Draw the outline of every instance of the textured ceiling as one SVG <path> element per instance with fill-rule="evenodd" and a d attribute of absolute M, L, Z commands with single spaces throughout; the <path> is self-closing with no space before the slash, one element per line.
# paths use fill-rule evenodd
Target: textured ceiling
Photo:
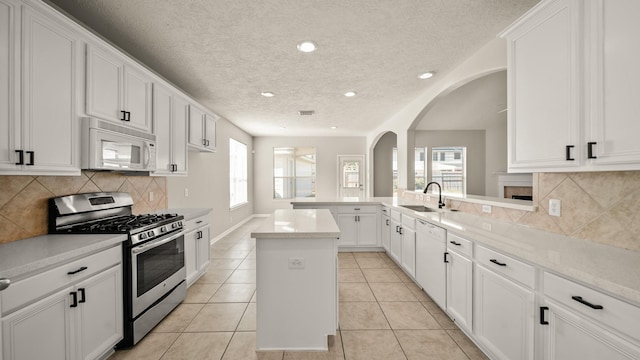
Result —
<path fill-rule="evenodd" d="M 418 80 L 416 75 L 435 69 L 440 77 L 467 58 L 535 4 L 537 0 L 195 0 L 49 0 L 184 90 L 204 105 L 251 134 L 256 136 L 279 135 L 364 135 L 397 112 L 426 89 L 434 80 Z M 295 44 L 308 39 L 318 42 L 319 50 L 310 54 L 299 53 Z M 299 116 L 297 110 L 315 110 L 315 115 L 306 117 Z M 272 98 L 261 97 L 262 90 L 277 94 Z M 342 93 L 355 90 L 358 96 L 347 98 Z"/>

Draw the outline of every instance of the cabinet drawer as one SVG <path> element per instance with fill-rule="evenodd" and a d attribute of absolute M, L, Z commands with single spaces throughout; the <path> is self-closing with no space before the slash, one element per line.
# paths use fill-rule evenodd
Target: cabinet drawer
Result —
<path fill-rule="evenodd" d="M 640 308 L 602 293 L 598 291 L 552 274 L 545 271 L 543 278 L 543 289 L 544 295 L 561 303 L 571 309 L 587 316 L 637 339 L 640 339 L 640 332 L 638 327 L 640 323 Z"/>
<path fill-rule="evenodd" d="M 408 216 L 404 215 L 400 218 L 402 219 L 401 222 L 403 227 L 411 229 L 415 229 L 416 227 L 416 222 L 415 218 Z"/>
<path fill-rule="evenodd" d="M 446 230 L 423 220 L 418 219 L 416 222 L 416 230 L 417 232 L 429 234 L 433 238 L 442 239 L 443 242 L 446 237 Z M 404 215 L 403 218 L 404 221 Z"/>
<path fill-rule="evenodd" d="M 533 288 L 535 283 L 535 271 L 534 267 L 506 255 L 493 251 L 481 246 L 477 246 L 476 251 L 476 262 L 484 266 L 485 267 L 512 279 L 520 282 L 530 288 Z"/>
<path fill-rule="evenodd" d="M 185 227 L 185 231 L 190 231 L 206 225 L 208 224 L 209 219 L 209 215 L 207 214 L 187 221 Z"/>
<path fill-rule="evenodd" d="M 355 205 L 351 206 L 338 206 L 337 209 L 338 213 L 377 213 L 377 205 Z"/>
<path fill-rule="evenodd" d="M 463 238 L 453 234 L 449 233 L 447 237 L 447 248 L 460 254 L 468 257 L 472 257 L 473 251 L 472 252 L 473 243 L 469 240 Z"/>
<path fill-rule="evenodd" d="M 386 206 L 382 206 L 381 208 L 381 212 L 383 215 L 390 216 L 390 208 Z"/>
<path fill-rule="evenodd" d="M 107 268 L 120 263 L 122 258 L 122 249 L 120 245 L 112 248 L 102 251 L 54 268 L 38 274 L 16 282 L 0 293 L 2 297 L 1 303 L 2 307 L 1 312 L 3 316 L 10 312 L 39 299 L 59 289 L 70 286 L 79 281 L 97 273 Z"/>
<path fill-rule="evenodd" d="M 391 219 L 399 223 L 401 222 L 401 212 L 397 211 L 398 210 L 391 209 L 390 212 L 391 216 L 390 214 Z"/>

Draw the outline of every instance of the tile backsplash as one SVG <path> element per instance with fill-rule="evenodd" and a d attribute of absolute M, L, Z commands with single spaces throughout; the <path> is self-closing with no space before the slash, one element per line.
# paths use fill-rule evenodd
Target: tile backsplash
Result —
<path fill-rule="evenodd" d="M 493 206 L 492 214 L 482 213 L 482 205 L 449 199 L 447 206 L 476 215 L 524 225 L 560 234 L 588 240 L 635 251 L 640 251 L 640 171 L 620 171 L 614 172 L 548 173 L 533 173 L 533 198 L 537 209 L 534 213 Z M 549 216 L 549 199 L 557 199 L 561 201 L 561 217 Z"/>
<path fill-rule="evenodd" d="M 167 208 L 166 187 L 166 177 L 130 176 L 108 172 L 93 172 L 85 171 L 79 176 L 0 176 L 0 243 L 4 243 L 44 234 L 48 232 L 47 225 L 47 202 L 49 198 L 72 194 L 94 192 L 113 191 L 128 192 L 134 200 L 133 213 L 138 214 Z M 150 192 L 153 192 L 153 201 L 150 200 Z"/>

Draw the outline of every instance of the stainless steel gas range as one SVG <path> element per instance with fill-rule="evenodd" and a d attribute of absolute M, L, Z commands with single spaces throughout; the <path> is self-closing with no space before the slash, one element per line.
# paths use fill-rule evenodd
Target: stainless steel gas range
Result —
<path fill-rule="evenodd" d="M 49 202 L 49 233 L 77 234 L 98 233 L 128 234 L 128 240 L 123 243 L 123 279 L 124 339 L 118 344 L 118 348 L 131 347 L 139 341 L 186 297 L 183 216 L 175 214 L 156 214 L 132 215 L 133 200 L 128 193 L 114 192 L 79 194 L 53 198 Z"/>

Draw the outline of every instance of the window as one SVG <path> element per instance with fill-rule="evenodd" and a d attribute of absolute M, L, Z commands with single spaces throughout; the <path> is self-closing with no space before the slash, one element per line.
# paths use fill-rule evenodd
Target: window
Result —
<path fill-rule="evenodd" d="M 415 171 L 415 190 L 418 191 L 423 190 L 426 183 L 426 150 L 425 148 L 415 148 L 415 163 L 414 167 Z"/>
<path fill-rule="evenodd" d="M 229 143 L 230 169 L 230 208 L 239 206 L 248 202 L 248 194 L 247 190 L 248 186 L 247 175 L 247 145 L 230 138 Z"/>
<path fill-rule="evenodd" d="M 316 193 L 316 153 L 315 148 L 274 148 L 274 178 L 273 187 L 274 191 L 273 196 L 274 199 L 284 199 L 302 197 L 315 197 Z"/>
<path fill-rule="evenodd" d="M 432 152 L 431 181 L 435 181 L 441 184 L 443 193 L 451 193 L 466 194 L 466 147 L 433 147 Z"/>

